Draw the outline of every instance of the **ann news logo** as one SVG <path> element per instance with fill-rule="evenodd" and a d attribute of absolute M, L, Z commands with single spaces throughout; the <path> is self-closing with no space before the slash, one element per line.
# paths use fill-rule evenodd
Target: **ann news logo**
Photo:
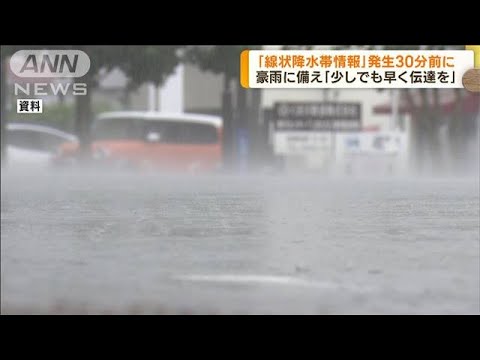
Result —
<path fill-rule="evenodd" d="M 90 59 L 86 53 L 80 50 L 21 50 L 14 53 L 10 60 L 10 67 L 13 73 L 16 77 L 14 81 L 14 95 L 17 97 L 35 97 L 35 99 L 17 99 L 17 113 L 42 113 L 43 109 L 43 101 L 38 97 L 47 96 L 56 96 L 60 94 L 64 96 L 81 96 L 87 94 L 87 84 L 82 82 L 74 81 L 74 78 L 80 78 L 87 74 L 90 68 Z"/>

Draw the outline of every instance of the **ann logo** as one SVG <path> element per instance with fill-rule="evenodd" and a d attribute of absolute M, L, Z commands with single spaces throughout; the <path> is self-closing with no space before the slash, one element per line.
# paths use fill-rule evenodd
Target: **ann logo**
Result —
<path fill-rule="evenodd" d="M 84 76 L 88 71 L 90 67 L 90 60 L 87 54 L 80 50 L 19 50 L 10 58 L 10 66 L 12 71 L 16 76 L 25 78 L 71 78 Z"/>
<path fill-rule="evenodd" d="M 20 71 L 20 73 L 24 73 L 26 71 L 32 71 L 35 73 L 41 73 L 45 72 L 45 68 L 48 67 L 48 71 L 52 73 L 62 73 L 66 65 L 68 72 L 74 73 L 77 67 L 79 55 L 74 53 L 73 58 L 67 54 L 62 55 L 56 54 L 52 58 L 49 53 L 44 54 L 37 60 L 38 57 L 34 54 L 29 54 L 25 62 Z"/>

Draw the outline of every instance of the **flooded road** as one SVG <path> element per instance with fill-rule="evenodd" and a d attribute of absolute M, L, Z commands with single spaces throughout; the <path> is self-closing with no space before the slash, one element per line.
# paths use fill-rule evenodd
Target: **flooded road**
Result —
<path fill-rule="evenodd" d="M 480 236 L 479 179 L 329 179 L 316 176 L 175 176 L 120 174 L 15 173 L 2 171 L 1 196 L 1 313 L 129 313 L 272 314 L 445 313 L 480 313 L 479 241 Z"/>

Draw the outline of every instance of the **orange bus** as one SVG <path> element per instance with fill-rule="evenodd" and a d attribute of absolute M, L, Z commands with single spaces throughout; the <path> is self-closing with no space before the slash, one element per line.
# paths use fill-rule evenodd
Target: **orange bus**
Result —
<path fill-rule="evenodd" d="M 94 162 L 103 165 L 136 169 L 155 169 L 173 171 L 199 172 L 216 170 L 221 166 L 222 154 L 222 119 L 216 116 L 184 113 L 172 114 L 157 112 L 145 112 L 123 111 L 104 113 L 99 115 L 93 122 L 91 132 L 92 137 L 91 152 Z M 54 161 L 55 164 L 75 163 L 78 153 L 78 142 L 70 142 L 62 145 Z"/>

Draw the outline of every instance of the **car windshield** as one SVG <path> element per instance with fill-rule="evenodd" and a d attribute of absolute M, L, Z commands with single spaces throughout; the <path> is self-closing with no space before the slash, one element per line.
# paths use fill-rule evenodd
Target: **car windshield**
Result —
<path fill-rule="evenodd" d="M 170 121 L 149 121 L 145 122 L 145 135 L 147 139 L 154 139 L 158 142 L 172 144 L 209 144 L 216 143 L 218 140 L 216 129 L 215 127 L 211 125 L 191 122 L 180 122 L 172 120 Z"/>
<path fill-rule="evenodd" d="M 141 140 L 143 135 L 143 127 L 144 123 L 142 120 L 133 118 L 114 118 L 110 119 L 106 119 L 96 120 L 93 125 L 92 134 L 94 140 Z"/>

